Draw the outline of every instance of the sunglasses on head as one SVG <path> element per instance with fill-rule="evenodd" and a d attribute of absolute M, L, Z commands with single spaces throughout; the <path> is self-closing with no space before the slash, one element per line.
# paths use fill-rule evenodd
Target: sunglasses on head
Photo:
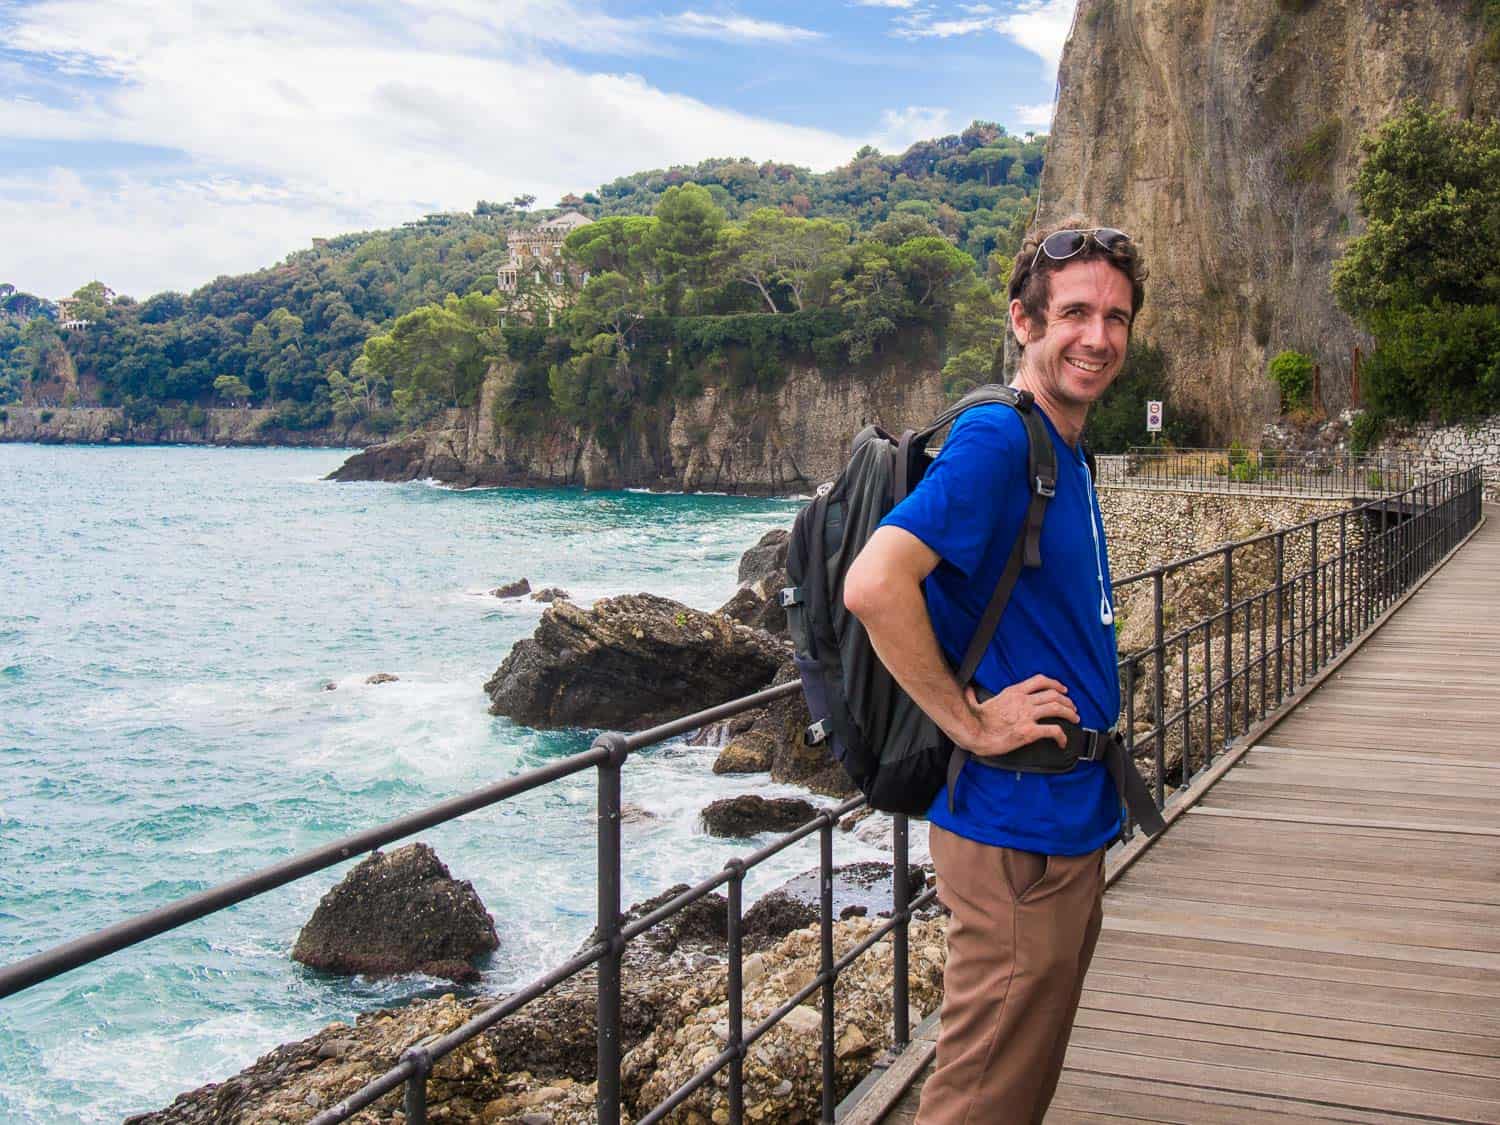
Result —
<path fill-rule="evenodd" d="M 1053 232 L 1040 242 L 1031 266 L 1033 271 L 1042 253 L 1055 261 L 1063 261 L 1080 254 L 1091 241 L 1107 252 L 1111 251 L 1121 244 L 1131 240 L 1129 234 L 1113 228 L 1094 228 L 1090 229 L 1064 229 Z"/>

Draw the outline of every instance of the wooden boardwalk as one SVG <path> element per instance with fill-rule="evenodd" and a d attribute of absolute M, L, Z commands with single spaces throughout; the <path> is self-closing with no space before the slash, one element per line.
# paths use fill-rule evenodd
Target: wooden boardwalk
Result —
<path fill-rule="evenodd" d="M 1107 890 L 1105 931 L 1089 976 L 1061 1085 L 1047 1124 L 1127 1122 L 1500 1122 L 1500 521 L 1491 520 L 1330 677 L 1265 736 Z M 883 1119 L 893 1124 L 913 1119 L 920 1080 Z M 985 1121 L 1008 1122 L 999 1110 Z"/>

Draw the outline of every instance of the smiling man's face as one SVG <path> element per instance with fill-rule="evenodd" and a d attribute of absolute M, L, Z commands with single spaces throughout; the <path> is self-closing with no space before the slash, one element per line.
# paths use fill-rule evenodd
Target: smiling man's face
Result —
<path fill-rule="evenodd" d="M 1027 319 L 1018 301 L 1012 302 L 1012 324 L 1018 340 L 1025 348 L 1020 369 L 1027 387 L 1043 402 L 1071 411 L 1085 409 L 1103 393 L 1120 371 L 1126 355 L 1131 323 L 1131 284 L 1124 274 L 1106 260 L 1098 258 L 1069 262 L 1050 276 L 1050 297 L 1042 326 Z"/>

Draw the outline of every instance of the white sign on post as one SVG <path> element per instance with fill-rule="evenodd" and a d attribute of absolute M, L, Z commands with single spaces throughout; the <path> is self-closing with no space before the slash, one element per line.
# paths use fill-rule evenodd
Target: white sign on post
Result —
<path fill-rule="evenodd" d="M 1147 406 L 1146 425 L 1147 431 L 1153 433 L 1160 432 L 1162 428 L 1162 409 L 1163 405 L 1161 401 L 1148 401 Z"/>

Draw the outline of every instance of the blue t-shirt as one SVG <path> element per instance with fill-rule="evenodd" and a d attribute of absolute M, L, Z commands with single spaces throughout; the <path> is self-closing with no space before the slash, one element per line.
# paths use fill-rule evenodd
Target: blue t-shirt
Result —
<path fill-rule="evenodd" d="M 1110 582 L 1103 529 L 1084 457 L 1066 444 L 1042 412 L 1059 463 L 1056 495 L 1049 501 L 1041 536 L 1042 567 L 1023 569 L 991 643 L 976 671 L 976 683 L 994 694 L 1039 672 L 1065 683 L 1083 726 L 1100 730 L 1114 726 L 1120 707 L 1114 626 L 1101 621 L 1101 597 Z M 927 606 L 940 647 L 957 668 L 1019 536 L 1030 499 L 1026 426 L 1014 408 L 999 404 L 970 409 L 957 419 L 938 457 L 915 490 L 882 521 L 912 533 L 942 559 L 924 583 Z M 1021 773 L 972 760 L 965 764 L 951 813 L 945 787 L 928 811 L 931 822 L 970 840 L 1047 854 L 1080 855 L 1111 843 L 1120 829 L 1120 800 L 1104 764 L 1084 762 L 1065 774 Z"/>

